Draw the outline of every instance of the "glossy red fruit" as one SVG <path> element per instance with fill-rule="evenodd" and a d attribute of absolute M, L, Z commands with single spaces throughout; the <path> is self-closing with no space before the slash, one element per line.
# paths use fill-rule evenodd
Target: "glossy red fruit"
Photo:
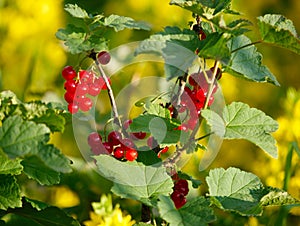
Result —
<path fill-rule="evenodd" d="M 65 98 L 66 102 L 71 103 L 73 103 L 75 95 L 74 97 L 74 93 L 68 92 L 67 91 L 64 95 L 64 100 Z"/>
<path fill-rule="evenodd" d="M 84 83 L 92 83 L 94 78 L 94 74 L 90 71 L 85 70 L 81 70 L 80 72 L 79 70 L 79 77 L 81 82 Z"/>
<path fill-rule="evenodd" d="M 86 83 L 81 83 L 77 85 L 76 91 L 76 95 L 86 95 L 88 93 L 89 87 Z"/>
<path fill-rule="evenodd" d="M 125 157 L 128 161 L 132 161 L 136 160 L 138 156 L 138 152 L 134 149 L 130 149 L 132 148 L 128 149 L 127 149 L 125 153 Z"/>
<path fill-rule="evenodd" d="M 177 181 L 176 181 L 173 189 L 175 190 L 173 191 L 178 191 L 185 196 L 187 195 L 189 191 L 188 184 L 187 180 L 181 179 Z"/>
<path fill-rule="evenodd" d="M 88 89 L 88 94 L 92 96 L 98 96 L 96 95 L 100 94 L 101 90 L 101 88 L 95 84 L 91 84 Z"/>
<path fill-rule="evenodd" d="M 129 119 L 125 121 L 124 120 L 123 126 L 125 130 L 129 128 L 129 127 L 132 122 L 133 121 Z"/>
<path fill-rule="evenodd" d="M 100 134 L 96 132 L 93 132 L 89 134 L 88 139 L 88 143 L 90 147 L 96 146 L 101 144 L 102 140 L 102 138 Z"/>
<path fill-rule="evenodd" d="M 178 209 L 182 207 L 187 201 L 184 195 L 178 191 L 175 190 L 171 195 L 171 199 L 172 199 L 174 203 L 176 208 Z"/>
<path fill-rule="evenodd" d="M 113 151 L 113 145 L 109 142 L 103 142 L 103 145 L 106 150 L 108 153 L 112 153 Z"/>
<path fill-rule="evenodd" d="M 129 138 L 125 138 L 120 141 L 121 146 L 123 146 L 125 148 L 134 148 L 135 146 L 134 142 L 130 139 Z"/>
<path fill-rule="evenodd" d="M 169 148 L 167 145 L 166 148 L 165 146 L 162 150 L 161 149 L 157 155 L 159 159 L 161 156 L 161 154 L 168 152 Z"/>
<path fill-rule="evenodd" d="M 120 132 L 117 131 L 113 131 L 109 133 L 108 138 L 108 143 L 109 141 L 112 145 L 116 145 L 120 144 L 121 140 L 122 140 L 122 136 Z"/>
<path fill-rule="evenodd" d="M 106 51 L 102 51 L 98 53 L 97 59 L 100 64 L 105 65 L 109 63 L 111 59 L 111 58 L 110 54 Z"/>
<path fill-rule="evenodd" d="M 116 147 L 114 150 L 114 157 L 118 159 L 120 159 L 124 158 L 124 149 L 120 147 Z"/>
<path fill-rule="evenodd" d="M 69 103 L 68 105 L 68 109 L 71 114 L 74 114 L 78 112 L 79 108 L 78 104 L 74 103 Z"/>
<path fill-rule="evenodd" d="M 103 78 L 101 77 L 96 78 L 94 79 L 94 83 L 95 85 L 100 87 L 101 90 L 107 90 L 107 86 Z M 108 81 L 110 85 L 111 83 L 111 81 L 108 77 Z"/>
<path fill-rule="evenodd" d="M 144 139 L 145 138 L 147 134 L 144 132 L 134 132 L 133 134 L 132 132 L 133 138 L 140 139 Z"/>
<path fill-rule="evenodd" d="M 93 104 L 92 100 L 91 99 L 86 97 L 87 98 L 83 98 L 83 100 L 79 102 L 79 106 L 80 110 L 82 110 L 84 112 L 88 111 L 92 108 Z"/>
<path fill-rule="evenodd" d="M 67 80 L 64 84 L 64 88 L 67 92 L 74 93 L 75 93 L 77 85 L 77 82 L 74 80 Z"/>
<path fill-rule="evenodd" d="M 76 71 L 74 70 L 72 66 L 66 66 L 62 71 L 62 75 L 65 80 L 70 80 L 74 79 L 77 75 Z"/>

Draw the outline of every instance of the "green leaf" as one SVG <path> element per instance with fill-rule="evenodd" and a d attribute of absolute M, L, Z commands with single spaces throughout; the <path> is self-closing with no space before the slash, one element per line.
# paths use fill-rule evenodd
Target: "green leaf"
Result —
<path fill-rule="evenodd" d="M 198 55 L 204 58 L 208 58 L 212 59 L 219 60 L 225 64 L 229 63 L 230 57 L 230 52 L 226 44 L 228 41 L 230 37 L 228 34 L 224 33 L 218 33 L 214 32 L 216 33 L 211 33 L 207 35 L 206 39 L 205 39 L 200 42 L 198 47 L 199 51 Z"/>
<path fill-rule="evenodd" d="M 264 206 L 285 205 L 299 204 L 299 201 L 294 198 L 284 191 L 279 189 L 270 187 L 264 188 L 260 180 L 256 175 L 239 170 L 241 169 L 231 167 L 226 170 L 221 168 L 215 169 L 210 171 L 209 175 L 206 179 L 209 190 L 209 194 L 211 197 L 211 202 L 221 209 L 233 211 L 245 216 L 257 215 L 257 216 L 262 214 L 263 208 Z"/>
<path fill-rule="evenodd" d="M 211 196 L 213 203 L 222 209 L 227 210 L 235 211 L 242 215 L 259 215 L 262 213 L 262 209 L 260 205 L 259 206 L 259 201 L 262 196 L 263 186 L 259 179 L 256 175 L 250 173 L 244 172 L 237 168 L 230 167 L 226 170 L 221 168 L 215 169 L 210 171 L 208 177 L 206 177 L 206 181 L 208 185 L 209 191 L 209 195 Z"/>
<path fill-rule="evenodd" d="M 29 153 L 37 152 L 37 148 L 40 143 L 49 141 L 49 135 L 50 131 L 45 125 L 41 124 L 37 124 L 33 122 L 29 121 L 23 121 L 20 116 L 13 116 L 9 117 L 5 120 L 0 128 L 0 146 L 6 154 L 7 154 L 11 157 L 23 156 Z"/>
<path fill-rule="evenodd" d="M 83 9 L 81 8 L 76 4 L 66 4 L 64 9 L 74 17 L 79 18 L 84 18 L 82 19 L 89 18 L 89 16 L 87 12 Z"/>
<path fill-rule="evenodd" d="M 181 7 L 192 12 L 208 19 L 211 19 L 219 14 L 219 13 L 224 11 L 228 13 L 232 13 L 229 11 L 231 2 L 231 0 L 217 0 L 213 1 L 203 0 L 171 0 L 170 4 L 172 5 L 176 5 Z"/>
<path fill-rule="evenodd" d="M 13 160 L 6 157 L 5 154 L 0 153 L 0 174 L 4 174 L 17 175 L 21 174 L 22 170 L 23 170 L 23 166 L 21 164 L 22 159 L 15 159 Z"/>
<path fill-rule="evenodd" d="M 275 132 L 278 128 L 278 124 L 275 120 L 268 116 L 263 112 L 255 108 L 251 108 L 246 104 L 239 102 L 234 102 L 224 108 L 223 113 L 223 119 L 225 123 L 226 129 L 224 139 L 245 139 L 255 144 L 261 148 L 270 155 L 275 158 L 278 156 L 277 151 L 276 142 L 270 133 Z"/>
<path fill-rule="evenodd" d="M 234 76 L 257 82 L 268 82 L 276 85 L 280 85 L 279 84 L 275 77 L 266 66 L 262 65 L 262 55 L 258 52 L 256 47 L 253 45 L 249 45 L 251 44 L 251 40 L 242 34 L 241 36 L 232 38 L 228 43 L 228 46 L 231 52 L 231 58 L 229 63 L 224 67 L 224 71 L 229 73 Z"/>
<path fill-rule="evenodd" d="M 21 207 L 22 205 L 19 185 L 17 183 L 16 178 L 10 175 L 4 175 L 0 174 L 0 209 L 5 210 L 7 210 L 9 208 Z"/>
<path fill-rule="evenodd" d="M 161 104 L 153 103 L 146 103 L 145 106 L 144 106 L 148 114 L 152 115 L 156 115 L 164 118 L 168 118 L 172 117 L 170 115 L 170 111 L 166 108 L 160 105 Z"/>
<path fill-rule="evenodd" d="M 223 119 L 215 112 L 211 110 L 205 109 L 201 111 L 201 113 L 202 117 L 206 119 L 208 124 L 209 124 L 211 128 L 211 132 L 212 132 L 219 136 L 220 137 L 224 137 L 225 133 L 225 125 Z"/>
<path fill-rule="evenodd" d="M 43 123 L 47 125 L 50 128 L 51 132 L 63 132 L 64 130 L 65 125 L 66 121 L 62 113 L 63 112 L 53 108 L 49 108 L 47 104 L 43 103 L 40 101 L 35 101 L 33 102 L 25 103 L 23 104 L 24 108 L 23 113 L 23 117 L 27 120 L 35 121 L 37 123 Z"/>
<path fill-rule="evenodd" d="M 192 64 L 196 57 L 194 52 L 197 48 L 200 42 L 194 31 L 187 29 L 182 30 L 177 27 L 166 27 L 163 32 L 160 32 L 150 36 L 150 38 L 145 40 L 141 42 L 137 49 L 135 50 L 135 54 L 149 54 L 153 53 L 161 55 L 165 59 L 165 64 L 166 78 L 169 80 L 183 75 L 186 71 Z"/>
<path fill-rule="evenodd" d="M 146 30 L 150 30 L 150 27 L 147 23 L 139 21 L 135 21 L 135 20 L 129 17 L 126 17 L 112 14 L 104 19 L 104 26 L 107 26 L 113 28 L 117 32 L 122 30 L 126 28 L 133 29 L 139 29 Z"/>
<path fill-rule="evenodd" d="M 154 115 L 141 115 L 136 118 L 135 117 L 130 125 L 130 131 L 133 132 L 142 132 L 151 133 L 151 134 L 159 144 L 174 144 L 178 142 L 180 140 L 181 136 L 181 131 L 177 130 L 173 130 L 178 127 L 177 123 L 165 118 Z"/>
<path fill-rule="evenodd" d="M 70 164 L 71 162 L 61 151 L 52 145 L 42 145 L 39 147 L 39 151 L 36 154 L 43 162 L 46 166 L 53 170 L 57 172 L 65 173 L 69 173 L 72 172 L 72 169 Z"/>
<path fill-rule="evenodd" d="M 268 15 L 261 16 L 257 18 L 258 20 L 258 25 L 261 36 L 263 41 L 267 43 L 273 44 L 280 47 L 285 48 L 298 54 L 300 54 L 300 40 L 298 36 L 295 28 L 292 21 L 288 19 L 281 15 L 275 14 L 266 14 Z"/>
<path fill-rule="evenodd" d="M 123 162 L 119 161 L 112 157 L 107 155 L 100 155 L 94 157 L 96 160 L 97 167 L 99 171 L 104 177 L 109 179 L 113 181 L 114 183 L 112 190 L 115 194 L 125 198 L 129 198 L 137 200 L 142 202 L 148 205 L 152 205 L 152 199 L 158 197 L 158 195 L 169 195 L 172 191 L 173 183 L 171 178 L 167 173 L 165 168 L 161 166 L 146 166 L 141 163 L 135 162 Z"/>
<path fill-rule="evenodd" d="M 62 210 L 56 207 L 48 207 L 41 210 L 37 210 L 36 208 L 32 206 L 32 202 L 24 202 L 22 208 L 18 208 L 10 211 L 13 215 L 12 218 L 9 219 L 8 223 L 11 225 L 35 226 L 80 226 L 79 222 L 74 219 L 68 215 Z"/>
<path fill-rule="evenodd" d="M 22 198 L 34 208 L 39 211 L 44 209 L 51 206 L 47 205 L 49 204 L 36 200 L 30 199 L 26 197 Z"/>
<path fill-rule="evenodd" d="M 210 208 L 210 201 L 201 196 L 188 201 L 184 206 L 177 210 L 175 207 L 173 202 L 170 197 L 161 195 L 159 196 L 158 209 L 160 214 L 162 218 L 168 222 L 172 226 L 191 226 L 195 225 L 200 226 L 205 226 L 212 222 L 216 220 L 216 219 L 213 213 L 213 209 Z"/>
<path fill-rule="evenodd" d="M 22 162 L 22 164 L 24 168 L 24 173 L 30 178 L 35 180 L 41 184 L 42 185 L 49 185 L 58 184 L 60 181 L 60 173 L 53 170 L 44 164 L 43 161 L 36 156 L 27 156 Z"/>

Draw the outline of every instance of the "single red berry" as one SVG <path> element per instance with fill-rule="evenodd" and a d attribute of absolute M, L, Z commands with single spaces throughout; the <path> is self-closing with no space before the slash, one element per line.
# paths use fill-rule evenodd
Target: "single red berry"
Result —
<path fill-rule="evenodd" d="M 194 73 L 190 75 L 188 79 L 188 81 L 190 85 L 196 87 L 194 86 L 199 86 L 197 77 L 198 75 L 198 73 Z"/>
<path fill-rule="evenodd" d="M 86 95 L 88 93 L 89 87 L 88 85 L 84 83 L 81 83 L 77 85 L 76 91 L 76 95 Z"/>
<path fill-rule="evenodd" d="M 176 181 L 173 189 L 175 190 L 173 191 L 178 191 L 185 196 L 187 195 L 189 191 L 188 184 L 187 180 L 181 179 L 177 181 Z"/>
<path fill-rule="evenodd" d="M 77 75 L 76 71 L 74 70 L 72 66 L 66 66 L 62 71 L 62 75 L 65 80 L 70 80 L 74 79 Z"/>
<path fill-rule="evenodd" d="M 199 39 L 202 40 L 206 39 L 206 35 L 204 31 L 202 30 L 200 30 L 198 34 L 199 35 Z"/>
<path fill-rule="evenodd" d="M 68 105 L 68 109 L 71 114 L 74 114 L 78 112 L 79 108 L 79 106 L 75 103 L 69 103 Z"/>
<path fill-rule="evenodd" d="M 161 157 L 162 156 L 160 155 L 166 153 L 169 149 L 169 147 L 167 146 L 165 147 L 161 150 L 159 152 L 157 155 L 159 159 Z"/>
<path fill-rule="evenodd" d="M 122 159 L 124 156 L 124 149 L 120 147 L 116 147 L 114 150 L 114 157 L 118 159 Z"/>
<path fill-rule="evenodd" d="M 64 87 L 66 91 L 71 93 L 75 93 L 77 85 L 77 82 L 76 81 L 72 79 L 73 80 L 68 80 L 64 83 Z"/>
<path fill-rule="evenodd" d="M 133 134 L 132 132 L 133 138 L 137 139 L 141 139 L 140 140 L 145 138 L 147 134 L 144 132 L 134 132 Z"/>
<path fill-rule="evenodd" d="M 74 93 L 68 92 L 67 91 L 64 95 L 64 100 L 65 98 L 66 102 L 71 103 L 73 103 L 74 99 Z"/>
<path fill-rule="evenodd" d="M 109 133 L 108 136 L 108 143 L 109 141 L 112 145 L 116 145 L 120 144 L 121 140 L 122 140 L 122 136 L 120 132 L 116 131 L 113 131 Z"/>
<path fill-rule="evenodd" d="M 180 125 L 173 130 L 177 130 L 184 131 L 184 132 L 188 130 L 188 126 L 184 123 Z"/>
<path fill-rule="evenodd" d="M 134 149 L 130 149 L 132 148 L 128 149 L 127 149 L 125 153 L 125 157 L 128 161 L 132 161 L 136 160 L 138 156 L 138 152 Z"/>
<path fill-rule="evenodd" d="M 107 90 L 107 86 L 103 78 L 101 77 L 97 77 L 99 78 L 95 78 L 94 83 L 95 85 L 99 86 L 101 90 Z M 109 77 L 108 80 L 109 84 L 111 84 L 111 81 Z"/>
<path fill-rule="evenodd" d="M 101 92 L 101 88 L 98 86 L 94 84 L 91 84 L 88 89 L 88 94 L 92 96 L 96 96 Z"/>
<path fill-rule="evenodd" d="M 113 151 L 113 145 L 109 142 L 103 142 L 103 145 L 106 150 L 108 153 L 112 153 Z"/>
<path fill-rule="evenodd" d="M 80 103 L 79 101 L 79 106 L 80 110 L 82 110 L 84 112 L 88 111 L 92 108 L 93 104 L 92 100 L 91 99 L 86 97 L 87 98 L 83 98 L 83 99 Z"/>
<path fill-rule="evenodd" d="M 178 191 L 174 191 L 171 195 L 171 199 L 173 200 L 174 204 L 177 209 L 181 208 L 187 201 L 184 195 L 182 194 Z"/>
<path fill-rule="evenodd" d="M 93 82 L 94 74 L 91 72 L 86 70 L 83 70 L 79 71 L 79 77 L 81 82 L 84 83 L 91 83 Z"/>
<path fill-rule="evenodd" d="M 122 147 L 123 146 L 125 148 L 134 148 L 135 146 L 134 142 L 130 139 L 129 138 L 125 138 L 120 141 Z"/>
<path fill-rule="evenodd" d="M 101 51 L 100 53 L 99 51 L 97 58 L 99 63 L 103 65 L 105 65 L 109 63 L 111 59 L 111 58 L 110 54 L 106 51 Z"/>
<path fill-rule="evenodd" d="M 100 145 L 102 141 L 102 138 L 100 134 L 96 132 L 93 132 L 89 134 L 88 139 L 88 143 L 90 147 L 97 146 L 95 145 Z"/>

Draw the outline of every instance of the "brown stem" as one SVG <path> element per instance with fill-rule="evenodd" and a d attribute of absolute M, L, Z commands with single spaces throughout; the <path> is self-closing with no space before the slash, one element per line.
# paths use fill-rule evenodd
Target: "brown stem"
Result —
<path fill-rule="evenodd" d="M 107 90 L 108 94 L 112 109 L 113 113 L 114 122 L 121 128 L 122 128 L 122 125 L 119 116 L 116 103 L 115 100 L 113 92 L 109 82 L 108 78 L 105 73 L 99 62 L 96 59 L 95 61 L 97 68 L 107 87 Z"/>

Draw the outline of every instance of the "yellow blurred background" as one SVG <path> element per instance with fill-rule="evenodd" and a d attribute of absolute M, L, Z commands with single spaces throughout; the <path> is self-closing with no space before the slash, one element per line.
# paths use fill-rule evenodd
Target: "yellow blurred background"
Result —
<path fill-rule="evenodd" d="M 27 101 L 37 99 L 48 101 L 63 101 L 63 80 L 60 74 L 62 68 L 67 64 L 76 64 L 78 59 L 74 56 L 67 54 L 62 45 L 55 37 L 55 32 L 72 19 L 63 10 L 64 3 L 76 3 L 90 12 L 102 12 L 106 15 L 117 14 L 149 22 L 152 26 L 152 32 L 122 31 L 120 35 L 109 32 L 107 37 L 110 41 L 110 49 L 122 44 L 147 38 L 151 33 L 162 30 L 165 26 L 172 25 L 182 27 L 187 27 L 187 22 L 191 20 L 191 14 L 175 6 L 169 6 L 168 0 L 144 0 L 140 1 L 132 0 L 80 0 L 76 1 L 48 0 L 0 0 L 0 90 L 10 89 L 22 100 Z M 269 84 L 261 84 L 244 81 L 225 74 L 220 82 L 227 103 L 234 101 L 242 101 L 253 107 L 259 108 L 278 120 L 280 126 L 275 135 L 278 141 L 279 159 L 272 159 L 255 146 L 243 141 L 225 141 L 215 161 L 211 167 L 225 167 L 234 166 L 257 174 L 266 185 L 282 188 L 284 177 L 284 169 L 289 143 L 293 141 L 300 143 L 300 56 L 283 49 L 260 44 L 256 47 L 264 54 L 263 61 L 276 76 L 281 85 L 279 88 Z M 266 13 L 277 13 L 282 14 L 293 21 L 297 31 L 300 32 L 300 0 L 254 0 L 250 3 L 240 0 L 233 0 L 233 8 L 241 12 L 255 24 L 255 18 Z M 69 124 L 64 134 L 54 134 L 53 141 L 65 153 L 72 156 L 81 157 L 72 134 L 72 129 Z M 292 163 L 293 170 L 289 186 L 289 192 L 300 200 L 300 180 L 299 157 L 294 153 Z M 193 175 L 201 177 L 203 173 L 194 172 L 197 167 L 189 167 L 186 171 L 192 171 Z M 254 42 L 259 36 L 255 32 L 249 36 Z M 146 71 L 147 67 L 137 67 L 141 74 Z M 292 214 L 296 216 L 300 216 L 300 211 L 293 209 Z M 250 225 L 259 225 L 258 221 L 251 219 Z M 68 196 L 72 196 L 72 193 L 62 192 Z M 56 205 L 64 206 L 63 204 L 54 201 Z M 78 201 L 72 199 L 74 204 Z M 255 25 L 252 30 L 256 31 Z"/>

